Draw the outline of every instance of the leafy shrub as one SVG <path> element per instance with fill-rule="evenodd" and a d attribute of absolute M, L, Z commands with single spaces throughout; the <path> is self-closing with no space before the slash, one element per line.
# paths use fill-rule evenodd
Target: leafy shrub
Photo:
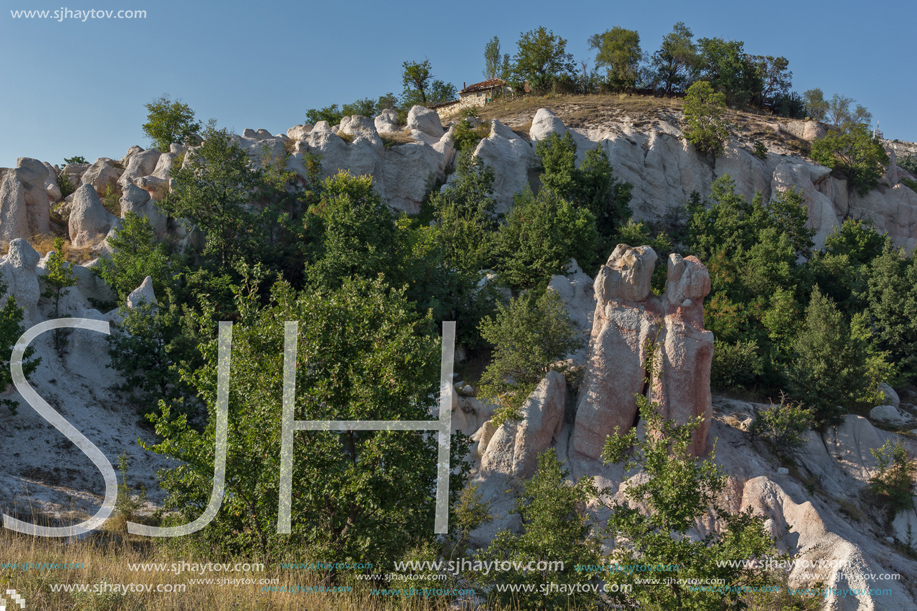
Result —
<path fill-rule="evenodd" d="M 67 175 L 61 173 L 57 175 L 57 183 L 60 190 L 62 199 L 65 198 L 75 192 L 76 188 L 71 181 Z"/>
<path fill-rule="evenodd" d="M 8 286 L 0 279 L 0 298 L 7 297 L 3 306 L 0 310 L 0 388 L 7 390 L 13 382 L 10 366 L 10 360 L 14 346 L 25 330 L 22 322 L 24 315 L 23 309 L 19 307 L 14 295 L 7 295 Z M 24 353 L 22 367 L 25 377 L 27 380 L 40 364 L 41 359 L 33 357 L 35 350 L 34 346 L 29 346 Z M 18 403 L 11 398 L 1 397 L 0 403 L 6 406 L 12 414 L 16 415 Z"/>
<path fill-rule="evenodd" d="M 200 141 L 200 133 L 202 126 L 200 122 L 194 121 L 195 113 L 190 107 L 179 100 L 171 101 L 168 95 L 164 95 L 159 98 L 145 105 L 148 112 L 147 121 L 142 127 L 144 132 L 157 150 L 168 152 L 172 143 L 197 145 Z"/>
<path fill-rule="evenodd" d="M 147 276 L 151 277 L 155 294 L 162 300 L 165 287 L 172 283 L 170 268 L 174 267 L 169 260 L 166 247 L 156 239 L 154 232 L 147 218 L 129 211 L 124 217 L 122 227 L 108 240 L 113 251 L 110 257 L 101 258 L 93 270 L 99 276 L 114 290 L 119 302 L 123 303 L 127 296 L 142 284 Z"/>
<path fill-rule="evenodd" d="M 762 362 L 757 343 L 753 340 L 739 341 L 735 343 L 729 343 L 716 340 L 711 369 L 711 385 L 721 390 L 737 390 L 750 389 L 758 379 L 763 370 Z"/>
<path fill-rule="evenodd" d="M 579 330 L 568 314 L 561 298 L 554 290 L 548 290 L 538 299 L 530 292 L 511 300 L 509 305 L 498 304 L 496 316 L 483 319 L 480 327 L 483 338 L 495 347 L 492 360 L 482 376 L 479 395 L 496 403 L 500 411 L 493 421 L 497 425 L 508 419 L 518 418 L 518 410 L 545 375 L 552 370 L 566 372 L 566 366 L 557 362 L 583 345 Z"/>
<path fill-rule="evenodd" d="M 698 81 L 688 88 L 684 106 L 684 114 L 686 125 L 684 132 L 685 136 L 695 147 L 701 153 L 715 157 L 721 153 L 729 133 L 730 125 L 723 116 L 726 104 L 724 94 L 715 91 L 707 81 Z"/>
<path fill-rule="evenodd" d="M 861 195 L 865 195 L 869 190 L 876 187 L 885 170 L 889 160 L 881 142 L 871 134 L 865 125 L 858 123 L 851 123 L 842 131 L 830 131 L 823 137 L 816 140 L 812 143 L 811 155 L 812 159 L 830 168 L 840 171 L 849 181 L 851 188 L 855 188 Z"/>
<path fill-rule="evenodd" d="M 869 449 L 876 461 L 877 473 L 870 478 L 870 488 L 873 493 L 887 498 L 896 512 L 914 509 L 913 494 L 914 485 L 917 474 L 917 464 L 898 439 L 893 445 L 890 439 L 880 448 Z"/>
<path fill-rule="evenodd" d="M 786 401 L 785 397 L 781 397 L 781 402 L 759 413 L 752 426 L 751 431 L 752 435 L 763 439 L 774 454 L 785 456 L 790 452 L 802 445 L 805 441 L 804 432 L 812 426 L 813 415 L 811 409 L 805 409 L 799 404 Z"/>
<path fill-rule="evenodd" d="M 591 477 L 582 477 L 570 486 L 568 482 L 569 473 L 558 459 L 554 447 L 539 455 L 537 472 L 523 484 L 522 494 L 517 497 L 516 506 L 512 511 L 521 518 L 522 532 L 518 534 L 507 530 L 500 531 L 481 555 L 483 559 L 499 562 L 515 562 L 525 565 L 534 559 L 563 562 L 563 570 L 554 572 L 532 571 L 501 571 L 494 576 L 505 585 L 536 584 L 532 592 L 514 592 L 491 589 L 489 596 L 493 601 L 514 608 L 537 609 L 568 609 L 575 604 L 577 608 L 593 608 L 598 599 L 592 590 L 574 594 L 556 591 L 544 593 L 537 587 L 547 579 L 561 585 L 587 584 L 593 577 L 592 572 L 575 570 L 577 566 L 594 566 L 599 564 L 600 555 L 597 528 L 590 520 L 585 509 L 586 504 L 597 497 L 598 491 Z"/>
<path fill-rule="evenodd" d="M 575 207 L 589 210 L 596 217 L 596 228 L 600 236 L 606 237 L 611 236 L 622 222 L 630 216 L 631 184 L 614 179 L 608 157 L 600 146 L 587 151 L 580 166 L 576 167 L 576 155 L 577 147 L 569 131 L 561 137 L 554 133 L 537 143 L 535 150 L 544 170 L 541 179 L 542 185 L 572 203 Z M 603 249 L 608 249 L 609 244 L 602 244 Z"/>
<path fill-rule="evenodd" d="M 40 277 L 45 287 L 41 294 L 45 298 L 51 299 L 54 307 L 54 318 L 60 318 L 60 301 L 69 291 L 69 287 L 74 286 L 77 282 L 71 266 L 66 260 L 64 253 L 64 239 L 59 237 L 54 242 L 54 250 L 49 255 L 47 263 L 47 273 Z M 64 329 L 55 329 L 52 333 L 54 345 L 59 355 L 63 357 L 68 330 Z"/>
<path fill-rule="evenodd" d="M 498 235 L 499 269 L 502 277 L 509 285 L 519 289 L 527 289 L 546 286 L 553 275 L 563 274 L 571 259 L 576 259 L 586 269 L 596 260 L 598 236 L 594 215 L 587 209 L 579 209 L 549 188 L 543 188 L 536 197 L 529 189 L 517 195 L 512 209 Z"/>
<path fill-rule="evenodd" d="M 759 140 L 754 141 L 753 154 L 760 159 L 765 160 L 767 159 L 767 149 L 765 145 Z"/>
<path fill-rule="evenodd" d="M 753 515 L 750 509 L 733 515 L 717 501 L 726 487 L 727 477 L 711 455 L 701 460 L 692 454 L 694 433 L 703 420 L 701 416 L 681 425 L 662 416 L 657 404 L 638 394 L 636 398 L 648 434 L 638 439 L 637 427 L 608 436 L 602 455 L 603 461 L 621 463 L 626 472 L 640 468 L 643 476 L 626 487 L 626 500 L 609 503 L 608 533 L 617 544 L 607 562 L 620 565 L 677 566 L 679 582 L 658 588 L 641 587 L 644 576 L 638 572 L 608 571 L 604 575 L 615 603 L 626 607 L 711 610 L 741 608 L 739 588 L 729 588 L 726 592 L 693 588 L 681 579 L 724 579 L 723 583 L 756 586 L 773 585 L 775 577 L 771 572 L 754 569 L 741 561 L 752 559 L 761 560 L 780 556 L 774 541 L 765 530 L 762 517 Z M 701 538 L 689 534 L 699 520 L 714 514 L 723 527 Z M 649 384 L 655 376 L 654 366 L 651 362 L 647 367 Z M 611 589 L 613 585 L 632 587 Z"/>
<path fill-rule="evenodd" d="M 85 157 L 81 156 L 76 156 L 64 159 L 64 166 L 72 164 L 84 164 L 88 163 Z"/>

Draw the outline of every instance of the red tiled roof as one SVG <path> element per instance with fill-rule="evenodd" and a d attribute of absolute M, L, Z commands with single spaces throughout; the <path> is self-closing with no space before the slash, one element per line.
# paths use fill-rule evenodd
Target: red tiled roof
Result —
<path fill-rule="evenodd" d="M 461 94 L 470 93 L 483 90 L 487 90 L 499 87 L 505 86 L 505 81 L 496 78 L 494 79 L 489 79 L 482 82 L 476 83 L 466 87 L 458 93 Z"/>

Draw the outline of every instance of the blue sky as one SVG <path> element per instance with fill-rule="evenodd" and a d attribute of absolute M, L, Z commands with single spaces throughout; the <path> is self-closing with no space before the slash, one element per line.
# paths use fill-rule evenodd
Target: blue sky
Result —
<path fill-rule="evenodd" d="M 684 21 L 698 38 L 712 36 L 744 40 L 746 52 L 787 56 L 797 91 L 820 86 L 828 96 L 838 91 L 869 107 L 888 138 L 917 141 L 917 128 L 912 111 L 916 94 L 913 32 L 917 11 L 914 0 L 893 0 L 877 5 L 845 1 L 743 3 L 646 0 L 637 1 L 513 2 L 467 0 L 457 3 L 408 1 L 339 3 L 279 0 L 204 2 L 165 0 L 3 0 L 0 15 L 0 167 L 12 167 L 21 155 L 58 163 L 72 155 L 121 157 L 132 144 L 149 145 L 141 129 L 146 113 L 144 104 L 166 93 L 189 104 L 201 119 L 217 118 L 219 125 L 237 130 L 265 128 L 275 134 L 303 121 L 306 109 L 401 90 L 400 69 L 402 61 L 430 59 L 436 76 L 458 85 L 481 80 L 484 43 L 497 34 L 505 52 L 513 52 L 520 33 L 543 25 L 568 40 L 568 49 L 577 59 L 591 56 L 586 42 L 589 36 L 618 25 L 639 31 L 644 51 L 654 51 L 675 22 Z M 13 20 L 10 10 L 62 10 L 147 10 L 144 20 Z"/>

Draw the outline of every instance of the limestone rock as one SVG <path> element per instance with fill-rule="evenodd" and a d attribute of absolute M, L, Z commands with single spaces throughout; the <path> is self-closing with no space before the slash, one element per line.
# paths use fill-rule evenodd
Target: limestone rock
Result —
<path fill-rule="evenodd" d="M 357 115 L 345 117 L 341 121 L 339 133 L 347 134 L 354 136 L 353 144 L 364 141 L 374 147 L 382 147 L 382 141 L 377 132 L 373 120 L 363 116 Z"/>
<path fill-rule="evenodd" d="M 116 168 L 112 165 L 112 160 L 105 158 L 100 158 L 87 169 L 82 175 L 81 179 L 83 186 L 87 184 L 92 186 L 100 196 L 104 195 L 109 188 L 119 189 L 118 181 L 123 171 Z"/>
<path fill-rule="evenodd" d="M 130 156 L 123 172 L 117 183 L 123 188 L 140 178 L 151 175 L 154 171 L 158 163 L 161 153 L 155 149 L 151 149 L 135 153 Z"/>
<path fill-rule="evenodd" d="M 148 303 L 155 306 L 157 303 L 153 287 L 152 278 L 148 275 L 139 287 L 130 293 L 127 298 L 126 304 L 129 309 L 133 309 L 144 303 Z"/>
<path fill-rule="evenodd" d="M 129 212 L 142 216 L 148 219 L 157 239 L 162 240 L 166 238 L 168 221 L 167 217 L 158 207 L 155 202 L 151 200 L 149 192 L 132 184 L 126 187 L 120 200 L 122 219 Z"/>
<path fill-rule="evenodd" d="M 395 133 L 401 131 L 401 127 L 398 123 L 397 113 L 396 113 L 391 109 L 386 109 L 374 118 L 374 125 L 378 133 L 381 134 Z"/>
<path fill-rule="evenodd" d="M 38 313 L 37 307 L 41 291 L 35 270 L 42 256 L 30 246 L 25 239 L 15 238 L 10 242 L 8 255 L 0 261 L 0 275 L 8 288 L 8 295 L 15 296 L 17 303 L 23 310 L 25 320 L 31 322 L 37 321 Z"/>
<path fill-rule="evenodd" d="M 104 238 L 109 231 L 116 218 L 105 209 L 95 189 L 89 184 L 84 184 L 75 194 L 69 221 L 69 233 L 72 244 L 77 248 L 88 246 Z"/>
<path fill-rule="evenodd" d="M 124 157 L 120 161 L 120 165 L 126 169 L 131 157 L 136 154 L 143 152 L 143 148 L 137 145 L 132 145 L 128 150 Z"/>
<path fill-rule="evenodd" d="M 415 130 L 432 137 L 438 140 L 444 135 L 445 131 L 443 127 L 438 114 L 434 110 L 418 105 L 412 107 L 407 116 L 407 128 L 411 130 Z"/>
<path fill-rule="evenodd" d="M 60 193 L 56 186 L 56 180 L 51 169 L 40 161 L 28 158 L 20 158 L 15 169 L 0 169 L 0 240 L 7 241 L 22 237 L 27 238 L 37 234 L 45 234 L 49 232 L 50 224 L 50 204 L 55 195 L 59 197 Z M 53 179 L 55 187 L 50 186 Z"/>
<path fill-rule="evenodd" d="M 87 163 L 72 163 L 67 165 L 61 169 L 60 174 L 66 178 L 74 188 L 79 187 L 82 183 L 82 176 L 91 165 Z"/>
<path fill-rule="evenodd" d="M 498 203 L 496 211 L 504 213 L 510 211 L 515 195 L 529 187 L 537 178 L 538 161 L 530 144 L 513 132 L 504 130 L 494 120 L 489 137 L 482 140 L 473 153 L 494 169 L 493 194 Z"/>
<path fill-rule="evenodd" d="M 892 425 L 897 426 L 905 426 L 913 423 L 915 418 L 891 405 L 881 405 L 872 408 L 870 412 L 870 419 Z"/>
<path fill-rule="evenodd" d="M 595 295 L 598 303 L 602 303 L 617 299 L 635 302 L 644 300 L 650 293 L 652 275 L 657 258 L 655 251 L 650 246 L 643 246 L 632 248 L 620 243 L 612 253 L 606 263 L 600 270 L 595 281 Z"/>
<path fill-rule="evenodd" d="M 551 111 L 545 108 L 541 108 L 536 113 L 532 121 L 532 125 L 529 132 L 530 139 L 534 142 L 547 138 L 551 133 L 555 133 L 559 136 L 563 136 L 567 131 L 562 121 Z"/>
<path fill-rule="evenodd" d="M 884 404 L 892 406 L 896 408 L 900 407 L 900 398 L 894 389 L 884 382 L 879 384 L 878 389 L 884 398 Z"/>
<path fill-rule="evenodd" d="M 295 126 L 287 130 L 287 135 L 291 140 L 296 141 L 304 140 L 307 135 L 312 131 L 312 125 L 307 123 Z"/>

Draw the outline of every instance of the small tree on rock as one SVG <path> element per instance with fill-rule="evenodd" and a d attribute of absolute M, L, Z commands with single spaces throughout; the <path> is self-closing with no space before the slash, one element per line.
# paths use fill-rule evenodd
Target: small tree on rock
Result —
<path fill-rule="evenodd" d="M 695 147 L 700 152 L 715 157 L 722 152 L 725 143 L 728 137 L 731 125 L 724 117 L 725 105 L 725 94 L 714 91 L 709 82 L 705 81 L 698 81 L 688 89 L 684 107 L 684 114 L 687 127 L 684 131 L 685 136 Z"/>

